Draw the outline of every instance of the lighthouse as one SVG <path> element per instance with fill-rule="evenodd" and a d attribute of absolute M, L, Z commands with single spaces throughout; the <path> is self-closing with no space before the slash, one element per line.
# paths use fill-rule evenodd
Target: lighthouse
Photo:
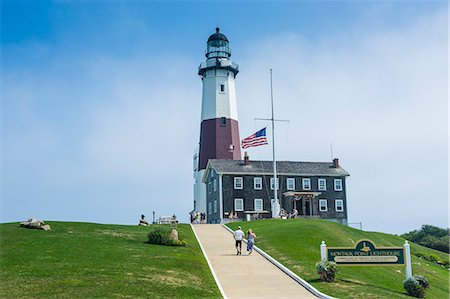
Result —
<path fill-rule="evenodd" d="M 235 84 L 235 78 L 239 71 L 239 66 L 231 61 L 231 51 L 228 38 L 216 27 L 216 32 L 208 38 L 206 52 L 205 51 L 206 61 L 201 63 L 198 69 L 198 74 L 201 78 L 203 85 L 201 119 L 200 140 L 198 149 L 194 152 L 194 209 L 201 213 L 206 213 L 206 192 L 214 192 L 217 186 L 207 186 L 201 182 L 209 159 L 217 159 L 240 160 L 241 158 Z"/>

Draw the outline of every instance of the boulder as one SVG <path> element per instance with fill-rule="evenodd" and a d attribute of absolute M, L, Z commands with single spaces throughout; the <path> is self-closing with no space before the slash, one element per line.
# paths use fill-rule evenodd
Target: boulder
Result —
<path fill-rule="evenodd" d="M 169 239 L 173 241 L 179 241 L 178 234 L 178 233 L 176 229 L 172 229 L 172 230 L 169 236 Z"/>
<path fill-rule="evenodd" d="M 33 229 L 50 230 L 50 225 L 44 223 L 44 221 L 33 218 L 31 218 L 26 221 L 20 222 L 20 227 L 23 227 Z"/>
<path fill-rule="evenodd" d="M 40 225 L 39 229 L 47 231 L 50 231 L 51 230 L 50 225 L 46 224 L 41 226 Z"/>

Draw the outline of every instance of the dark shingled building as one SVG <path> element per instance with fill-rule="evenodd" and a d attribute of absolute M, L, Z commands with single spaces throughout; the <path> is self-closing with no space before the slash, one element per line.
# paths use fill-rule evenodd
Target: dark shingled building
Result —
<path fill-rule="evenodd" d="M 273 172 L 273 161 L 250 161 L 246 156 L 244 160 L 221 160 L 213 159 L 209 160 L 202 180 L 206 185 L 207 223 L 218 223 L 230 221 L 230 214 L 237 214 L 238 219 L 243 220 L 270 218 L 274 191 Z M 282 209 L 287 213 L 291 213 L 295 208 L 298 212 L 298 217 L 309 217 L 326 219 L 347 225 L 346 177 L 350 175 L 339 164 L 339 160 L 334 158 L 333 162 L 305 162 L 277 161 L 277 177 L 278 191 L 277 195 Z"/>

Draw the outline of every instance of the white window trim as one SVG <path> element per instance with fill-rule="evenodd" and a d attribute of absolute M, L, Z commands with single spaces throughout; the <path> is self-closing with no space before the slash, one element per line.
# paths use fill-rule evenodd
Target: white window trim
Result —
<path fill-rule="evenodd" d="M 271 190 L 274 190 L 274 178 L 270 178 L 270 182 Z M 276 181 L 276 187 L 278 191 L 279 189 L 279 178 L 277 178 Z"/>
<path fill-rule="evenodd" d="M 234 211 L 244 211 L 244 202 L 243 198 L 235 198 L 234 201 Z M 237 204 L 236 204 L 239 200 L 242 204 L 242 208 L 238 209 L 237 206 Z"/>
<path fill-rule="evenodd" d="M 211 193 L 212 191 L 212 186 L 211 182 L 208 182 L 208 193 Z"/>
<path fill-rule="evenodd" d="M 320 212 L 324 212 L 328 211 L 328 201 L 325 199 L 319 199 L 319 210 Z M 326 208 L 323 210 L 320 208 L 322 207 L 321 203 L 325 203 L 324 207 Z"/>
<path fill-rule="evenodd" d="M 208 214 L 211 215 L 212 211 L 212 204 L 210 201 L 208 204 Z"/>
<path fill-rule="evenodd" d="M 343 186 L 342 179 L 334 179 L 334 191 L 343 191 Z M 337 186 L 337 182 L 340 182 L 340 187 L 338 190 Z"/>
<path fill-rule="evenodd" d="M 234 189 L 243 189 L 243 178 L 241 177 L 234 177 Z M 241 186 L 239 187 L 237 187 L 237 181 L 240 180 L 241 182 Z"/>
<path fill-rule="evenodd" d="M 214 200 L 214 213 L 217 213 L 217 200 Z"/>
<path fill-rule="evenodd" d="M 287 178 L 286 181 L 287 190 L 295 190 L 295 178 Z M 290 185 L 289 182 L 293 182 L 292 186 L 290 189 Z"/>
<path fill-rule="evenodd" d="M 219 83 L 219 93 L 224 94 L 226 93 L 226 84 L 225 83 L 221 84 L 223 83 Z M 224 89 L 224 91 L 221 90 L 221 86 L 223 85 Z"/>
<path fill-rule="evenodd" d="M 217 190 L 217 181 L 218 180 L 214 179 L 213 184 L 213 191 L 216 192 Z"/>
<path fill-rule="evenodd" d="M 344 212 L 344 207 L 343 200 L 335 200 L 335 210 L 338 212 Z M 340 210 L 338 210 L 338 204 L 336 203 L 340 202 L 341 204 L 342 209 Z"/>
<path fill-rule="evenodd" d="M 326 183 L 326 179 L 318 179 L 318 190 L 321 191 L 326 191 L 327 189 Z M 320 183 L 321 181 L 324 182 L 324 188 L 321 188 L 321 184 Z"/>
<path fill-rule="evenodd" d="M 302 181 L 302 189 L 305 190 L 311 190 L 311 180 L 308 178 L 303 178 Z M 307 189 L 305 186 L 305 182 L 309 182 L 308 185 L 309 185 Z"/>
<path fill-rule="evenodd" d="M 257 211 L 263 211 L 264 209 L 263 203 L 263 199 L 257 199 L 259 198 L 255 199 L 254 200 L 254 210 Z M 257 209 L 256 206 L 257 206 L 256 202 L 259 201 L 261 202 L 261 209 Z"/>
<path fill-rule="evenodd" d="M 260 177 L 255 177 L 254 180 L 254 190 L 262 190 L 262 178 Z M 259 184 L 260 186 L 261 187 L 257 188 L 257 184 L 256 181 L 259 180 Z"/>

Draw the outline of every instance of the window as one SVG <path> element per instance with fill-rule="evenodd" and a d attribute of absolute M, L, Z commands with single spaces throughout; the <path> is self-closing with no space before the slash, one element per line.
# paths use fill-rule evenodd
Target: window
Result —
<path fill-rule="evenodd" d="M 193 160 L 193 167 L 194 171 L 197 171 L 198 169 L 198 154 L 195 154 Z"/>
<path fill-rule="evenodd" d="M 235 177 L 234 180 L 234 189 L 243 189 L 243 178 L 241 177 Z"/>
<path fill-rule="evenodd" d="M 311 182 L 309 178 L 303 178 L 302 180 L 303 190 L 311 190 Z"/>
<path fill-rule="evenodd" d="M 254 189 L 257 190 L 261 190 L 262 188 L 262 178 L 260 177 L 255 177 L 254 180 Z"/>
<path fill-rule="evenodd" d="M 341 212 L 345 211 L 344 210 L 343 204 L 343 200 L 335 200 L 335 207 L 336 211 Z"/>
<path fill-rule="evenodd" d="M 208 193 L 211 193 L 211 182 L 209 182 L 208 185 Z"/>
<path fill-rule="evenodd" d="M 320 199 L 319 202 L 319 211 L 323 212 L 327 211 L 327 200 L 325 199 Z"/>
<path fill-rule="evenodd" d="M 318 190 L 322 190 L 322 191 L 326 190 L 326 179 L 318 179 Z"/>
<path fill-rule="evenodd" d="M 274 190 L 274 178 L 271 178 L 270 180 L 271 190 Z M 276 187 L 278 191 L 279 188 L 279 179 L 277 178 L 276 183 Z"/>
<path fill-rule="evenodd" d="M 235 201 L 234 206 L 234 210 L 237 211 L 242 211 L 244 210 L 243 199 L 241 198 L 236 198 Z"/>
<path fill-rule="evenodd" d="M 336 191 L 340 191 L 344 190 L 342 188 L 342 180 L 340 179 L 335 179 L 334 182 L 334 190 Z"/>
<path fill-rule="evenodd" d="M 220 126 L 226 126 L 226 117 L 221 117 L 221 119 Z"/>
<path fill-rule="evenodd" d="M 216 192 L 217 190 L 217 181 L 218 180 L 214 179 L 213 184 L 213 191 Z"/>
<path fill-rule="evenodd" d="M 217 200 L 214 200 L 214 213 L 217 213 Z"/>
<path fill-rule="evenodd" d="M 220 84 L 220 92 L 224 93 L 225 91 L 225 84 Z"/>
<path fill-rule="evenodd" d="M 290 190 L 295 190 L 295 179 L 293 178 L 287 178 L 287 189 Z"/>
<path fill-rule="evenodd" d="M 254 202 L 254 210 L 257 211 L 262 211 L 263 209 L 263 200 L 261 199 L 255 199 Z"/>
<path fill-rule="evenodd" d="M 212 212 L 212 205 L 210 201 L 208 204 L 208 214 L 210 215 Z"/>
<path fill-rule="evenodd" d="M 214 176 L 214 171 L 215 170 L 211 169 L 210 174 L 211 178 L 215 177 Z"/>

